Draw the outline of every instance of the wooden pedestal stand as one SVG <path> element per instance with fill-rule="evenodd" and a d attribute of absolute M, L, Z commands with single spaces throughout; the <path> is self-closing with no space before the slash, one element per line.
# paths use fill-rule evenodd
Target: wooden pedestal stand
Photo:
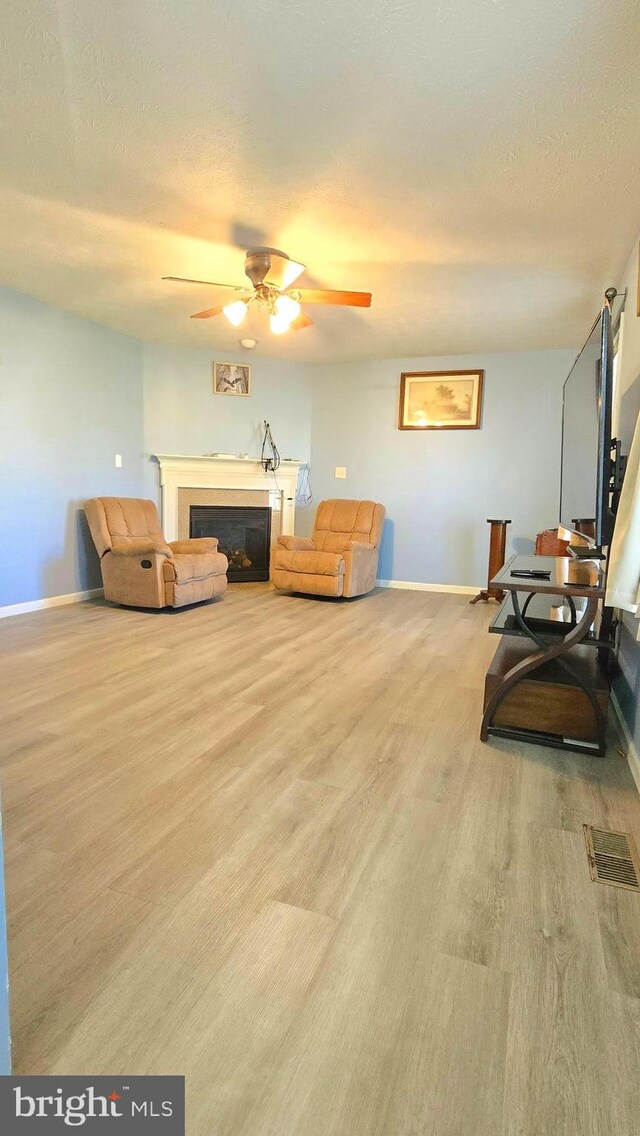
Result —
<path fill-rule="evenodd" d="M 504 591 L 491 586 L 491 581 L 505 564 L 506 538 L 506 529 L 511 520 L 504 520 L 488 519 L 487 521 L 490 525 L 490 541 L 488 579 L 487 588 L 479 592 L 469 603 L 474 604 L 480 601 L 487 602 L 492 598 L 500 604 L 504 598 Z"/>

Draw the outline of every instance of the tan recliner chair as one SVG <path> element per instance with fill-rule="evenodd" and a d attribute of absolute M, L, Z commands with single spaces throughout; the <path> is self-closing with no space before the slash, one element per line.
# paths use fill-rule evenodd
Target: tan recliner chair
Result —
<path fill-rule="evenodd" d="M 384 506 L 370 501 L 342 500 L 333 499 L 322 502 L 318 507 L 312 539 L 289 536 L 280 536 L 272 557 L 271 579 L 276 588 L 318 595 L 351 597 L 363 594 L 373 589 L 376 582 L 379 547 L 385 513 Z"/>
<path fill-rule="evenodd" d="M 179 607 L 210 599 L 225 592 L 227 585 L 228 558 L 217 551 L 218 541 L 214 538 L 191 539 L 166 543 L 156 506 L 151 500 L 105 497 L 86 501 L 85 510 L 92 537 L 100 557 L 105 598 L 121 605 L 150 608 Z"/>

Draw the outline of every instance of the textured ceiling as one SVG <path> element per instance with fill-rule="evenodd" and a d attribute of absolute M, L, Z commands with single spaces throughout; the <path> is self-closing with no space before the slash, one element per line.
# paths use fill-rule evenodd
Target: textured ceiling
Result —
<path fill-rule="evenodd" d="M 299 284 L 372 290 L 370 311 L 314 308 L 317 326 L 282 339 L 271 336 L 261 320 L 241 330 L 260 340 L 255 352 L 304 359 L 340 359 L 568 346 L 582 341 L 604 288 L 618 277 L 640 224 L 640 10 L 633 0 L 292 0 L 3 0 L 0 28 L 0 282 L 138 337 L 235 351 L 239 334 L 223 320 L 189 321 L 189 314 L 215 303 L 216 290 L 161 282 L 163 273 L 244 282 L 242 250 L 251 243 L 276 245 L 309 266 Z"/>

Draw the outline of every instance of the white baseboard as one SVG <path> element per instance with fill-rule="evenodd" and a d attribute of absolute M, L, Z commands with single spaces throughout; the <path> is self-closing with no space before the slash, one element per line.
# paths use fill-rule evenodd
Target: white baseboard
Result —
<path fill-rule="evenodd" d="M 481 589 L 483 585 L 475 586 L 470 586 L 416 582 L 396 580 L 384 580 L 380 579 L 376 581 L 376 586 L 383 588 L 423 591 L 469 595 L 476 595 Z"/>
<path fill-rule="evenodd" d="M 32 612 L 48 608 L 77 603 L 104 595 L 102 588 L 92 589 L 0 607 L 0 619 Z M 457 594 L 474 595 L 480 591 L 481 586 L 475 587 L 459 585 L 439 584 L 394 580 L 376 580 L 376 587 Z"/>
<path fill-rule="evenodd" d="M 0 619 L 32 612 L 48 608 L 61 606 L 80 602 L 102 596 L 103 588 L 97 588 L 61 595 L 0 607 Z"/>
<path fill-rule="evenodd" d="M 610 697 L 626 747 L 626 755 L 628 763 L 638 791 L 640 792 L 640 759 L 626 721 L 615 693 L 611 691 Z"/>

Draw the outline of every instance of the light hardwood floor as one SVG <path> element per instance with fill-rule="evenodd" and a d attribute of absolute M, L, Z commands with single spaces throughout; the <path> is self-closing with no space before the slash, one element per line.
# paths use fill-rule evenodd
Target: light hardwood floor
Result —
<path fill-rule="evenodd" d="M 583 821 L 640 834 L 640 800 L 614 737 L 607 760 L 499 742 L 478 742 L 483 673 L 498 641 L 485 633 L 490 612 L 460 596 L 389 591 L 344 604 L 279 595 L 260 585 L 231 588 L 223 602 L 176 613 L 141 613 L 92 602 L 4 621 L 0 627 L 2 759 L 15 1070 L 20 1073 L 185 1073 L 190 1136 L 637 1136 L 640 1125 L 640 897 L 590 881 L 581 828 Z"/>

